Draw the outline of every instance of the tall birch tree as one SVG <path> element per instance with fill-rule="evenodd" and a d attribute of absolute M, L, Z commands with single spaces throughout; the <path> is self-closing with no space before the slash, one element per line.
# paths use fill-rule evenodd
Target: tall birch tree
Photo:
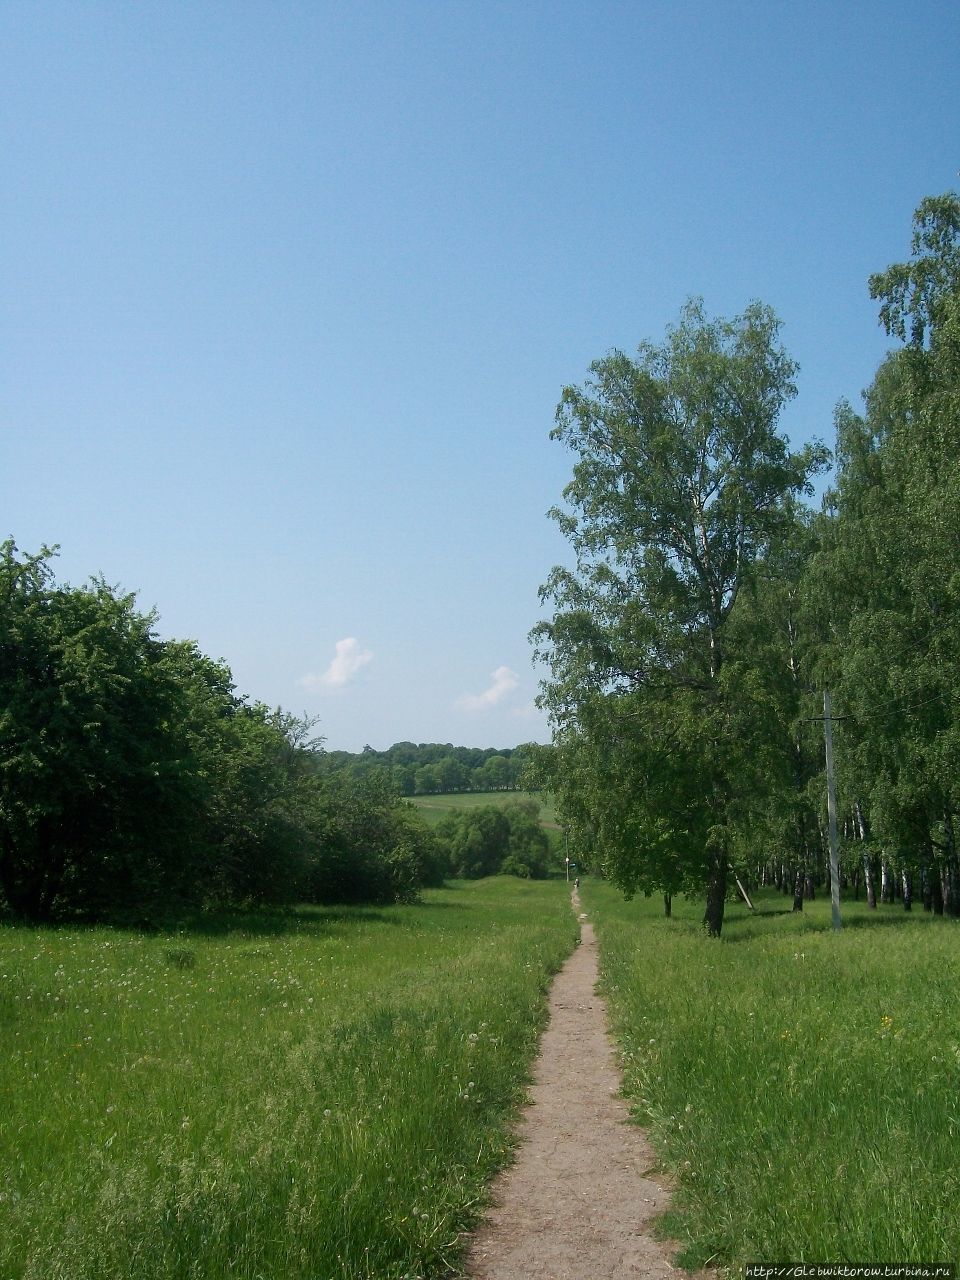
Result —
<path fill-rule="evenodd" d="M 788 527 L 790 498 L 809 489 L 810 476 L 826 464 L 825 450 L 816 444 L 794 452 L 777 428 L 782 408 L 793 395 L 796 367 L 779 342 L 780 323 L 770 308 L 756 302 L 732 320 L 708 318 L 700 301 L 692 300 L 660 344 L 644 342 L 633 359 L 618 350 L 593 364 L 585 384 L 564 388 L 552 436 L 574 452 L 573 478 L 564 491 L 565 506 L 552 512 L 575 552 L 575 566 L 554 568 L 540 595 L 554 606 L 553 617 L 533 632 L 538 653 L 550 666 L 540 699 L 552 718 L 560 760 L 576 757 L 581 791 L 594 791 L 586 803 L 610 835 L 601 850 L 611 877 L 628 891 L 669 875 L 668 893 L 679 881 L 706 891 L 704 925 L 712 936 L 721 935 L 734 824 L 744 801 L 745 754 L 743 680 L 725 675 L 728 618 L 757 561 Z"/>

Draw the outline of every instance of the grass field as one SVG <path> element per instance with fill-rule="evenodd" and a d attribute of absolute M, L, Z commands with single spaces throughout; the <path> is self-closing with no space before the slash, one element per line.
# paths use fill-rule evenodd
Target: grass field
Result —
<path fill-rule="evenodd" d="M 0 928 L 0 1275 L 5 1280 L 163 1280 L 393 1278 L 441 1274 L 459 1252 L 459 1234 L 470 1224 L 486 1183 L 508 1152 L 508 1122 L 520 1098 L 542 1021 L 548 980 L 574 945 L 575 925 L 564 885 L 508 878 L 430 892 L 421 906 L 251 916 L 196 932 L 149 936 L 114 930 Z"/>
<path fill-rule="evenodd" d="M 721 943 L 706 938 L 699 926 L 703 903 L 675 902 L 675 919 L 664 920 L 659 899 L 626 902 L 609 886 L 588 880 L 582 894 L 598 928 L 604 986 L 623 1060 L 625 1091 L 677 1185 L 676 1209 L 664 1226 L 687 1245 L 685 1262 L 734 1266 L 748 1262 L 881 1264 L 960 1260 L 960 927 L 896 906 L 869 913 L 863 904 L 845 903 L 842 935 L 831 934 L 829 899 L 806 905 L 802 915 L 792 915 L 789 898 L 762 895 L 754 918 L 743 905 L 730 905 Z"/>
<path fill-rule="evenodd" d="M 410 801 L 420 810 L 428 823 L 434 825 L 452 811 L 492 805 L 503 806 L 520 801 L 534 799 L 540 806 L 540 823 L 553 829 L 558 826 L 552 799 L 536 794 L 517 791 L 495 791 L 491 792 L 475 792 L 453 793 L 409 797 Z"/>

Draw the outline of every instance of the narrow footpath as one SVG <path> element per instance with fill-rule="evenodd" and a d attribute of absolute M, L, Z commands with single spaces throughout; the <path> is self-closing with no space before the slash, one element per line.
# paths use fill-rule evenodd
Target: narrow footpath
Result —
<path fill-rule="evenodd" d="M 651 1219 L 666 1208 L 669 1193 L 646 1175 L 655 1158 L 642 1130 L 628 1122 L 627 1108 L 619 1095 L 620 1080 L 606 1026 L 605 1006 L 595 989 L 598 977 L 597 949 L 593 931 L 574 890 L 573 905 L 581 921 L 581 942 L 552 984 L 549 1023 L 542 1040 L 531 1090 L 531 1104 L 522 1115 L 516 1161 L 494 1183 L 492 1208 L 472 1240 L 467 1269 L 469 1280 L 620 1280 L 627 1277 L 674 1278 L 684 1274 L 671 1266 L 666 1248 L 649 1234 Z"/>

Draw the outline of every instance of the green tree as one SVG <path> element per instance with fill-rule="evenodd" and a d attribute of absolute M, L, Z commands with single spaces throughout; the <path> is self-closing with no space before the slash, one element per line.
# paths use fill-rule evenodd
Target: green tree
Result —
<path fill-rule="evenodd" d="M 291 902 L 304 895 L 324 901 L 406 901 L 446 872 L 442 850 L 422 822 L 397 796 L 383 761 L 376 758 L 360 780 L 325 770 L 311 723 L 238 697 L 227 665 L 206 658 L 192 642 L 161 641 L 154 633 L 154 615 L 137 612 L 133 596 L 121 594 L 98 579 L 78 590 L 55 582 L 47 549 L 35 556 L 21 555 L 10 540 L 0 548 L 0 890 L 7 906 L 20 916 L 43 921 L 67 914 L 142 919 L 190 903 Z"/>
<path fill-rule="evenodd" d="M 826 537 L 810 576 L 832 623 L 821 650 L 820 664 L 836 691 L 838 708 L 847 715 L 839 745 L 839 777 L 860 836 L 868 886 L 874 849 L 879 852 L 884 870 L 897 870 L 908 892 L 912 873 L 919 872 L 933 904 L 960 914 L 960 863 L 954 829 L 960 801 L 956 770 L 960 741 L 956 694 L 960 676 L 960 342 L 960 198 L 951 194 L 922 201 L 915 217 L 911 258 L 871 277 L 870 286 L 889 334 L 906 344 L 883 362 L 868 393 L 862 418 L 845 405 L 838 415 L 838 475 Z"/>
<path fill-rule="evenodd" d="M 165 662 L 166 648 L 154 635 L 154 617 L 137 612 L 133 596 L 120 594 L 99 579 L 79 590 L 55 583 L 48 551 L 24 557 L 9 540 L 0 549 L 0 885 L 11 909 L 26 917 L 43 920 L 66 908 L 100 913 L 108 904 L 132 904 L 183 890 L 190 873 L 181 837 L 196 796 L 186 744 L 167 727 L 181 715 L 181 690 Z"/>
<path fill-rule="evenodd" d="M 555 568 L 541 594 L 555 606 L 554 618 L 534 631 L 539 655 L 551 665 L 541 699 L 552 717 L 561 760 L 584 739 L 589 761 L 612 760 L 624 743 L 629 761 L 619 789 L 623 837 L 603 850 L 611 876 L 629 890 L 641 881 L 631 832 L 643 832 L 643 863 L 652 874 L 663 856 L 682 865 L 684 877 L 706 889 L 705 925 L 712 936 L 721 934 L 735 814 L 743 800 L 739 691 L 723 678 L 729 616 L 757 561 L 785 533 L 791 497 L 809 489 L 810 476 L 827 464 L 822 445 L 793 452 L 776 428 L 781 408 L 794 393 L 794 365 L 779 343 L 779 323 L 771 309 L 756 303 L 734 320 L 708 320 L 700 302 L 692 301 L 661 345 L 643 343 L 635 360 L 618 351 L 592 365 L 586 385 L 564 389 L 553 434 L 576 454 L 573 479 L 564 491 L 567 508 L 553 513 L 576 553 L 575 569 Z M 581 776 L 589 813 L 600 813 L 609 771 L 589 762 Z M 677 793 L 664 783 L 662 758 L 682 785 Z"/>
<path fill-rule="evenodd" d="M 504 808 L 509 827 L 507 853 L 500 866 L 500 874 L 511 874 L 526 878 L 539 879 L 547 876 L 550 848 L 549 840 L 540 823 L 539 814 L 540 806 L 536 800 L 514 801 Z"/>

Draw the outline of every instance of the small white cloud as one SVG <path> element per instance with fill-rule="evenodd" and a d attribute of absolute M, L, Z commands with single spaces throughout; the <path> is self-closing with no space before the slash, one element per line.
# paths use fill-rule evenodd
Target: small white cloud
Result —
<path fill-rule="evenodd" d="M 327 689 L 339 689 L 344 687 L 354 679 L 361 669 L 373 660 L 373 652 L 361 648 L 356 638 L 348 637 L 335 642 L 335 655 L 325 672 L 321 674 L 310 673 L 301 678 L 299 682 L 301 686 L 313 692 L 318 692 Z"/>
<path fill-rule="evenodd" d="M 519 685 L 519 677 L 508 666 L 500 666 L 492 673 L 490 686 L 482 693 L 477 695 L 469 694 L 460 697 L 456 704 L 459 709 L 470 711 L 483 711 L 498 704 Z"/>

